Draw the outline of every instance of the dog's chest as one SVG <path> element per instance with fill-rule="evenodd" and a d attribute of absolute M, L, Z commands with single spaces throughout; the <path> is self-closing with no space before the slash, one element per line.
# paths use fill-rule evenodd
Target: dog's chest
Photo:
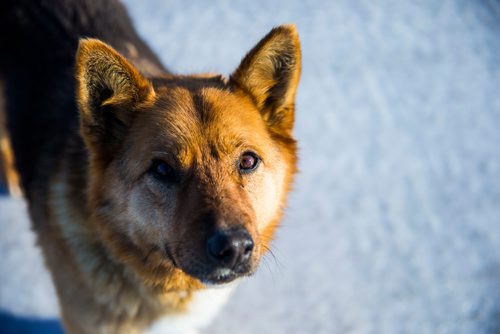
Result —
<path fill-rule="evenodd" d="M 159 319 L 151 325 L 149 329 L 144 332 L 144 334 L 191 334 L 198 333 L 198 330 L 203 328 L 210 324 L 212 320 L 227 300 L 229 296 L 236 286 L 235 282 L 223 287 L 209 288 L 205 290 L 201 290 L 195 293 L 185 313 L 169 315 Z"/>

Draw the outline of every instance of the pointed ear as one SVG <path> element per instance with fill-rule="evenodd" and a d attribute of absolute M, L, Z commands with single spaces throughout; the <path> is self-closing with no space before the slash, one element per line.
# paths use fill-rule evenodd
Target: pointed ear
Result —
<path fill-rule="evenodd" d="M 276 130 L 288 133 L 292 130 L 294 121 L 295 96 L 300 74 L 300 45 L 295 25 L 284 25 L 273 29 L 246 55 L 237 69 L 230 77 L 230 82 L 250 95 L 270 126 Z"/>
<path fill-rule="evenodd" d="M 81 119 L 81 131 L 84 139 L 91 148 L 108 150 L 112 150 L 114 145 L 120 142 L 134 118 L 136 112 L 142 104 L 153 99 L 155 94 L 152 85 L 139 72 L 136 68 L 110 46 L 96 39 L 81 39 L 76 57 L 77 98 Z"/>

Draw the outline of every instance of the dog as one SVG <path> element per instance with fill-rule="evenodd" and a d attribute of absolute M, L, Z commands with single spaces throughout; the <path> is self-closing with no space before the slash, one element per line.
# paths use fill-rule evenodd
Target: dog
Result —
<path fill-rule="evenodd" d="M 57 290 L 63 326 L 71 334 L 179 332 L 198 328 L 208 322 L 239 279 L 254 273 L 262 256 L 268 251 L 296 171 L 297 145 L 293 135 L 295 97 L 300 75 L 300 44 L 294 25 L 277 26 L 253 47 L 229 77 L 211 74 L 177 75 L 167 70 L 135 31 L 124 6 L 117 0 L 96 1 L 88 0 L 4 0 L 0 6 L 0 76 L 4 90 L 6 123 L 22 188 L 37 237 Z"/>

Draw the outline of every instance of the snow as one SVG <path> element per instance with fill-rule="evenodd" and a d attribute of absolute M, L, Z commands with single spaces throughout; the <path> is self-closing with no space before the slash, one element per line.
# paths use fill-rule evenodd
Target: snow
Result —
<path fill-rule="evenodd" d="M 194 1 L 126 0 L 127 4 L 140 32 L 159 54 L 166 65 L 178 73 L 213 72 L 231 73 L 245 53 L 275 25 L 291 22 L 297 23 L 302 45 L 303 71 L 297 101 L 296 135 L 300 143 L 300 173 L 283 223 L 273 247 L 274 256 L 266 256 L 258 274 L 242 283 L 206 333 L 500 333 L 500 123 L 500 4 L 492 0 L 353 1 L 349 0 L 323 1 Z M 40 265 L 39 253 L 34 249 L 22 203 L 4 197 L 0 201 L 0 223 L 4 227 L 0 237 L 0 307 L 23 315 L 48 316 L 56 314 L 52 288 Z"/>

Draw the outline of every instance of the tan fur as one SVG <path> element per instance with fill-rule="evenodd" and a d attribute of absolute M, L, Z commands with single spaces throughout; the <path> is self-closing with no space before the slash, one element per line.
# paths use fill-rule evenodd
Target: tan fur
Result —
<path fill-rule="evenodd" d="M 21 197 L 22 195 L 19 176 L 15 168 L 14 157 L 12 150 L 10 141 L 7 130 L 5 110 L 2 87 L 0 83 L 0 182 L 7 186 L 7 188 L 11 196 L 16 197 Z"/>
<path fill-rule="evenodd" d="M 160 317 L 187 312 L 193 296 L 206 287 L 201 277 L 209 272 L 205 242 L 213 229 L 244 228 L 251 236 L 255 244 L 246 276 L 254 272 L 262 255 L 267 251 L 281 216 L 289 188 L 296 170 L 296 145 L 292 135 L 295 95 L 300 73 L 300 49 L 296 30 L 292 25 L 275 28 L 248 54 L 229 80 L 214 75 L 180 76 L 166 74 L 148 79 L 127 60 L 107 44 L 92 39 L 82 40 L 77 55 L 77 98 L 80 114 L 80 132 L 88 153 L 88 165 L 76 166 L 70 155 L 72 143 L 68 143 L 68 155 L 54 171 L 48 196 L 35 194 L 31 209 L 33 219 L 40 222 L 37 233 L 56 284 L 61 305 L 63 322 L 68 333 L 141 333 Z M 180 182 L 160 183 L 150 172 L 152 162 L 159 159 L 167 163 L 179 173 Z M 261 158 L 261 163 L 252 173 L 244 174 L 239 171 L 239 158 L 249 150 Z"/>

